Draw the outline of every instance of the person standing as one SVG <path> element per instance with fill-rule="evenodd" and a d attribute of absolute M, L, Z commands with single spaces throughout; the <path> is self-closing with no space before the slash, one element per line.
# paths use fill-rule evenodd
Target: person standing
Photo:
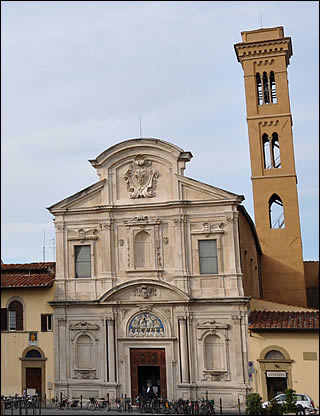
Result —
<path fill-rule="evenodd" d="M 153 389 L 151 380 L 147 380 L 147 383 L 143 385 L 142 390 L 142 394 L 143 398 L 145 401 L 149 401 L 153 399 L 151 398 L 154 398 L 154 391 Z"/>

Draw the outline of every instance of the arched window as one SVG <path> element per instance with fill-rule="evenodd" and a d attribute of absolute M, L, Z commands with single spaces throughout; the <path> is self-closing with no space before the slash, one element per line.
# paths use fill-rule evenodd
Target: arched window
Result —
<path fill-rule="evenodd" d="M 283 354 L 280 351 L 276 350 L 271 350 L 265 355 L 265 359 L 272 360 L 285 360 L 285 358 Z"/>
<path fill-rule="evenodd" d="M 38 350 L 32 349 L 33 350 L 29 350 L 26 354 L 25 357 L 28 358 L 41 358 L 42 356 L 40 352 Z"/>
<path fill-rule="evenodd" d="M 224 358 L 224 354 L 223 350 L 224 348 L 223 343 L 220 338 L 216 335 L 208 335 L 205 339 L 204 346 L 205 368 L 207 370 L 223 370 L 225 367 Z"/>
<path fill-rule="evenodd" d="M 10 331 L 23 330 L 23 308 L 22 303 L 17 300 L 14 300 L 9 304 L 8 309 L 8 327 Z"/>
<path fill-rule="evenodd" d="M 284 214 L 283 203 L 281 199 L 278 195 L 274 194 L 270 197 L 269 204 L 269 212 L 270 228 L 275 229 L 285 228 Z"/>
<path fill-rule="evenodd" d="M 262 89 L 261 78 L 259 73 L 256 73 L 256 77 L 257 95 L 257 101 L 258 105 L 262 105 L 263 103 L 263 94 Z"/>
<path fill-rule="evenodd" d="M 136 268 L 149 267 L 150 265 L 150 236 L 146 231 L 142 231 L 138 233 L 137 233 L 135 237 L 134 244 L 134 256 L 135 266 Z"/>
<path fill-rule="evenodd" d="M 92 368 L 93 358 L 93 343 L 91 339 L 88 335 L 82 335 L 78 337 L 76 347 L 76 358 L 77 368 L 82 369 L 90 369 Z"/>
<path fill-rule="evenodd" d="M 270 77 L 271 95 L 271 102 L 273 103 L 277 103 L 276 88 L 275 80 L 275 76 L 273 71 L 270 72 Z"/>
<path fill-rule="evenodd" d="M 264 160 L 264 168 L 267 169 L 268 169 L 272 168 L 271 157 L 270 148 L 270 144 L 269 139 L 267 134 L 265 132 L 262 137 L 263 146 Z"/>
<path fill-rule="evenodd" d="M 264 104 L 269 104 L 270 102 L 270 96 L 269 85 L 268 76 L 266 72 L 264 72 L 263 75 L 263 94 Z"/>
<path fill-rule="evenodd" d="M 278 134 L 274 132 L 272 135 L 272 154 L 273 158 L 274 168 L 281 168 L 280 149 Z"/>

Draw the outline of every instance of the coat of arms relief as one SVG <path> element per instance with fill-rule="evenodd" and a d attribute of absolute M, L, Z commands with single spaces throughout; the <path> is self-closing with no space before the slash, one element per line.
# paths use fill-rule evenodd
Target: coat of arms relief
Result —
<path fill-rule="evenodd" d="M 156 196 L 155 191 L 156 181 L 159 175 L 156 170 L 152 169 L 152 161 L 146 161 L 143 155 L 139 154 L 135 156 L 135 157 L 124 176 L 124 178 L 127 184 L 127 188 L 129 192 L 129 196 L 131 199 L 144 198 L 148 198 Z"/>

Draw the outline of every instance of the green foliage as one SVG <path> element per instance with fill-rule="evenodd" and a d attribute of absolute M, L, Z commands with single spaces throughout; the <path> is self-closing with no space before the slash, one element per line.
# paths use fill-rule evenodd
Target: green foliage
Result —
<path fill-rule="evenodd" d="M 295 413 L 297 409 L 296 404 L 296 397 L 295 395 L 296 391 L 292 389 L 288 389 L 285 391 L 286 397 L 285 402 L 283 407 L 284 409 L 284 413 Z"/>
<path fill-rule="evenodd" d="M 283 415 L 283 410 L 284 412 L 283 406 L 275 400 L 271 400 L 270 404 L 267 409 L 268 411 L 268 415 Z"/>
<path fill-rule="evenodd" d="M 260 393 L 251 393 L 246 396 L 246 414 L 249 415 L 260 415 L 264 414 L 262 406 L 262 397 L 258 394 Z"/>

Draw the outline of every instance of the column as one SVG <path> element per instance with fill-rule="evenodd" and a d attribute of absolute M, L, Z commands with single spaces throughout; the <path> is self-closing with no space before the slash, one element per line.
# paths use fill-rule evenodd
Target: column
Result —
<path fill-rule="evenodd" d="M 58 333 L 59 349 L 58 353 L 59 361 L 59 381 L 66 381 L 67 377 L 66 370 L 67 372 L 66 364 L 67 366 L 66 359 L 66 320 L 64 319 L 59 319 L 58 322 Z"/>
<path fill-rule="evenodd" d="M 107 322 L 107 326 L 108 346 L 108 360 L 109 378 L 108 382 L 115 382 L 115 347 L 114 326 L 114 320 L 112 319 L 108 319 Z"/>
<path fill-rule="evenodd" d="M 113 219 L 110 218 L 100 224 L 101 232 L 101 250 L 102 254 L 101 259 L 102 263 L 101 267 L 103 276 L 111 278 L 113 273 L 113 245 L 111 233 L 112 233 L 112 223 Z"/>
<path fill-rule="evenodd" d="M 246 336 L 248 332 L 247 328 L 247 324 L 248 320 L 247 313 L 246 311 L 240 311 L 240 329 L 241 333 L 242 351 L 243 374 L 244 381 L 248 386 L 249 384 L 249 380 L 247 368 L 248 358 L 247 340 L 247 336 Z"/>
<path fill-rule="evenodd" d="M 189 381 L 188 357 L 188 349 L 187 328 L 187 323 L 185 318 L 181 318 L 183 319 L 179 319 L 179 325 L 180 343 L 181 365 L 181 379 L 182 383 L 188 383 Z"/>

